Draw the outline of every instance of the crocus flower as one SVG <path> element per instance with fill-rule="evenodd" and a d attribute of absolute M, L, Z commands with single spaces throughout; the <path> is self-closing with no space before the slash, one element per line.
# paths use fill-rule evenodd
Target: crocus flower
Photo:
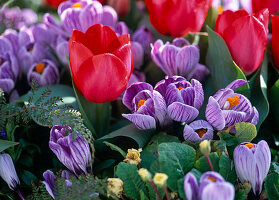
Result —
<path fill-rule="evenodd" d="M 146 5 L 149 12 L 149 16 L 151 24 L 155 27 L 158 32 L 165 35 L 170 35 L 174 37 L 180 37 L 185 35 L 190 32 L 199 32 L 204 22 L 209 8 L 211 4 L 211 0 L 182 0 L 178 1 L 170 0 L 145 0 Z"/>
<path fill-rule="evenodd" d="M 137 29 L 133 35 L 132 39 L 137 42 L 141 44 L 143 48 L 145 56 L 150 57 L 151 44 L 154 42 L 154 37 L 152 31 L 147 27 L 143 25 Z"/>
<path fill-rule="evenodd" d="M 50 148 L 57 157 L 61 163 L 62 163 L 70 170 L 76 175 L 78 175 L 83 174 L 81 173 L 87 174 L 87 168 L 90 167 L 91 161 L 91 156 L 90 149 L 88 144 L 85 140 L 82 135 L 78 135 L 74 140 L 73 138 L 70 127 L 66 128 L 60 125 L 57 125 L 52 127 L 50 134 L 50 138 L 49 145 Z"/>
<path fill-rule="evenodd" d="M 16 57 L 13 52 L 13 48 L 11 44 L 8 39 L 4 38 L 5 37 L 0 37 L 0 88 L 4 88 L 2 89 L 6 92 L 10 92 L 14 87 L 19 73 L 19 68 L 18 63 Z"/>
<path fill-rule="evenodd" d="M 251 123 L 255 125 L 258 123 L 259 114 L 256 108 L 252 106 L 248 98 L 243 95 L 234 92 L 235 89 L 247 83 L 247 81 L 240 79 L 238 79 L 229 84 L 226 88 L 218 91 L 214 96 L 210 96 L 208 102 L 206 109 L 206 117 L 208 122 L 217 130 L 221 130 L 226 129 L 240 122 L 247 122 Z"/>
<path fill-rule="evenodd" d="M 59 72 L 56 65 L 50 60 L 44 59 L 37 63 L 33 64 L 29 70 L 27 77 L 29 85 L 31 86 L 33 80 L 36 80 L 38 85 L 41 86 L 49 85 L 58 83 L 60 78 L 59 76 Z"/>
<path fill-rule="evenodd" d="M 125 16 L 130 10 L 130 0 L 107 0 L 107 4 L 114 8 L 120 17 L 123 16 Z"/>
<path fill-rule="evenodd" d="M 89 28 L 85 33 L 75 30 L 69 42 L 69 54 L 70 66 L 74 82 L 77 88 L 88 101 L 99 103 L 116 100 L 126 87 L 133 70 L 132 57 L 132 49 L 129 35 L 122 35 L 118 37 L 114 31 L 108 26 L 104 26 L 100 24 L 96 24 Z"/>
<path fill-rule="evenodd" d="M 234 186 L 230 183 L 225 181 L 221 175 L 219 173 L 211 171 L 212 172 L 207 172 L 202 175 L 200 179 L 200 185 L 198 185 L 198 182 L 196 178 L 191 172 L 187 173 L 184 179 L 184 189 L 186 196 L 188 200 L 233 200 L 234 198 L 235 193 Z"/>
<path fill-rule="evenodd" d="M 272 17 L 271 15 L 272 27 L 272 51 L 274 63 L 277 69 L 279 70 L 279 50 L 278 52 L 279 48 L 279 16 L 273 15 Z"/>
<path fill-rule="evenodd" d="M 176 121 L 181 122 L 188 122 L 194 120 L 198 116 L 199 112 L 198 110 L 201 108 L 204 99 L 204 95 L 202 86 L 200 82 L 194 79 L 191 80 L 191 83 L 184 78 L 179 76 L 175 76 L 171 77 L 167 77 L 163 80 L 157 83 L 154 89 L 160 93 L 164 98 L 166 102 L 167 108 L 167 112 L 170 118 Z"/>
<path fill-rule="evenodd" d="M 187 141 L 196 142 L 200 142 L 204 140 L 212 140 L 213 138 L 213 129 L 211 125 L 207 122 L 203 120 L 198 120 L 193 122 L 188 125 L 186 124 L 184 128 L 184 131 L 183 135 L 185 140 Z"/>
<path fill-rule="evenodd" d="M 212 5 L 213 7 L 217 9 L 218 13 L 220 13 L 224 11 L 225 10 L 230 10 L 235 11 L 239 9 L 239 0 L 213 0 Z"/>
<path fill-rule="evenodd" d="M 128 87 L 124 94 L 123 99 L 123 103 L 127 108 L 131 110 L 132 114 L 123 114 L 123 116 L 132 122 L 140 129 L 151 129 L 156 128 L 156 123 L 163 127 L 168 123 L 167 117 L 166 106 L 165 101 L 160 93 L 154 90 L 150 84 L 143 82 L 135 82 Z"/>
<path fill-rule="evenodd" d="M 267 9 L 266 9 L 254 14 L 249 15 L 246 10 L 239 10 L 235 12 L 228 10 L 217 16 L 215 27 L 215 31 L 224 39 L 228 47 L 233 59 L 236 63 L 243 71 L 244 73 L 248 75 L 252 73 L 258 69 L 263 59 L 264 54 L 267 42 L 268 32 L 268 27 L 269 13 Z"/>
<path fill-rule="evenodd" d="M 134 69 L 135 69 L 139 70 L 142 65 L 143 65 L 144 57 L 144 51 L 141 44 L 137 42 L 132 42 L 132 49 L 133 61 Z"/>
<path fill-rule="evenodd" d="M 276 14 L 279 10 L 279 4 L 277 0 L 252 0 L 252 4 L 253 12 L 259 12 L 261 10 L 265 8 L 268 8 L 270 13 L 272 14 Z"/>
<path fill-rule="evenodd" d="M 172 43 L 167 42 L 165 45 L 161 40 L 157 40 L 154 44 L 151 45 L 152 49 L 151 52 L 151 56 L 154 62 L 164 71 L 166 75 L 170 76 L 179 75 L 186 77 L 188 80 L 194 77 L 201 78 L 200 81 L 209 74 L 209 70 L 205 66 L 198 64 L 200 56 L 199 47 L 195 44 L 191 45 L 188 41 L 183 38 L 175 38 Z"/>
<path fill-rule="evenodd" d="M 246 142 L 239 145 L 235 148 L 234 153 L 234 161 L 236 172 L 241 182 L 243 183 L 247 181 L 251 184 L 254 194 L 260 194 L 262 190 L 262 186 L 263 182 L 267 175 L 270 167 L 271 161 L 271 155 L 269 147 L 266 141 L 262 140 L 258 144 L 248 143 Z"/>

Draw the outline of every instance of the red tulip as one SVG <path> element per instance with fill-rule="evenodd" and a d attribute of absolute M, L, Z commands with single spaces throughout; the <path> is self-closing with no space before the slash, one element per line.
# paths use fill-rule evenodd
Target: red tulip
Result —
<path fill-rule="evenodd" d="M 279 16 L 274 16 L 276 15 L 272 16 L 271 15 L 272 27 L 272 52 L 275 66 L 276 66 L 279 71 Z"/>
<path fill-rule="evenodd" d="M 122 17 L 120 16 L 125 16 L 130 10 L 130 0 L 107 0 L 107 4 L 114 8 L 119 16 Z"/>
<path fill-rule="evenodd" d="M 253 12 L 258 12 L 263 9 L 268 7 L 270 14 L 276 14 L 279 10 L 279 1 L 277 0 L 252 0 L 252 6 Z"/>
<path fill-rule="evenodd" d="M 146 5 L 149 12 L 149 17 L 152 24 L 160 33 L 166 35 L 170 35 L 174 37 L 180 37 L 185 35 L 190 32 L 199 32 L 205 20 L 208 10 L 211 5 L 211 0 L 145 0 Z"/>
<path fill-rule="evenodd" d="M 62 4 L 63 1 L 67 1 L 65 0 L 45 0 L 45 3 L 49 6 L 54 7 L 52 8 L 57 8 L 61 2 Z"/>
<path fill-rule="evenodd" d="M 269 14 L 268 9 L 264 9 L 256 14 L 250 15 L 244 10 L 239 10 L 235 12 L 228 10 L 218 15 L 216 21 L 215 30 L 225 41 L 229 49 L 233 59 L 240 68 L 248 75 L 258 69 L 263 59 L 264 54 L 267 42 L 268 32 L 268 26 Z"/>
<path fill-rule="evenodd" d="M 88 101 L 99 103 L 112 101 L 117 99 L 126 87 L 129 79 L 133 70 L 132 57 L 132 51 L 130 37 L 128 34 L 117 37 L 116 33 L 108 26 L 104 26 L 100 24 L 92 25 L 85 33 L 77 30 L 74 30 L 69 41 L 69 54 L 70 66 L 74 82 L 77 88 Z"/>

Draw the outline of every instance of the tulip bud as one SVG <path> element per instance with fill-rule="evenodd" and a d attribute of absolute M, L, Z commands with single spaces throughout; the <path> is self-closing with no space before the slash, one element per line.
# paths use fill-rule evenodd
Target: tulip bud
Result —
<path fill-rule="evenodd" d="M 166 187 L 167 183 L 168 176 L 166 174 L 162 173 L 156 173 L 154 177 L 153 178 L 153 182 L 159 187 Z"/>
<path fill-rule="evenodd" d="M 107 179 L 108 183 L 108 197 L 113 196 L 117 196 L 115 197 L 121 198 L 122 193 L 123 189 L 123 184 L 124 184 L 122 180 L 118 178 L 109 178 Z"/>
<path fill-rule="evenodd" d="M 206 140 L 205 140 L 201 142 L 199 146 L 200 146 L 200 150 L 202 154 L 206 156 L 207 155 L 208 157 L 209 153 L 210 155 L 211 149 L 210 141 Z"/>
<path fill-rule="evenodd" d="M 140 155 L 140 151 L 141 153 L 142 149 L 137 150 L 132 148 L 133 149 L 128 149 L 128 152 L 126 156 L 126 160 L 125 158 L 124 161 L 125 162 L 135 165 L 137 165 L 141 162 Z"/>
<path fill-rule="evenodd" d="M 142 180 L 146 182 L 151 180 L 152 179 L 152 175 L 151 174 L 147 169 L 143 168 L 142 168 L 138 170 L 138 174 L 141 176 Z"/>

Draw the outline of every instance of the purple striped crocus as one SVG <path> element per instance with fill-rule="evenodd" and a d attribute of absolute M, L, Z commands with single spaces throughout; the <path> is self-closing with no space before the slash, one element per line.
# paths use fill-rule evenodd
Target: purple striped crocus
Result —
<path fill-rule="evenodd" d="M 185 140 L 187 141 L 196 142 L 200 142 L 204 140 L 212 140 L 213 138 L 213 129 L 211 125 L 207 122 L 203 120 L 196 120 L 198 121 L 194 121 L 188 125 L 186 124 L 184 128 L 184 132 L 183 135 Z"/>
<path fill-rule="evenodd" d="M 271 153 L 268 145 L 266 141 L 262 140 L 258 144 L 248 143 L 246 142 L 239 145 L 235 148 L 234 153 L 234 160 L 236 172 L 241 182 L 243 183 L 247 181 L 251 184 L 254 194 L 260 194 L 262 190 L 262 186 L 263 182 L 267 175 L 270 167 L 271 161 Z"/>
<path fill-rule="evenodd" d="M 201 83 L 193 78 L 190 83 L 184 78 L 180 76 L 174 76 L 172 77 L 167 77 L 163 80 L 157 83 L 154 90 L 158 91 L 164 98 L 166 102 L 167 108 L 167 112 L 170 118 L 176 121 L 181 122 L 188 122 L 194 120 L 198 116 L 199 112 L 198 110 L 200 109 L 203 103 L 204 97 L 203 89 Z"/>
<path fill-rule="evenodd" d="M 157 91 L 153 90 L 153 88 L 150 84 L 143 82 L 135 82 L 130 85 L 125 92 L 122 100 L 124 105 L 133 113 L 131 114 L 123 114 L 123 116 L 132 122 L 140 129 L 152 129 L 156 128 L 156 123 L 163 127 L 168 122 L 167 118 L 166 105 L 165 101 L 161 94 Z"/>
<path fill-rule="evenodd" d="M 205 66 L 198 63 L 200 58 L 200 54 L 198 45 L 194 44 L 190 44 L 188 41 L 183 38 L 175 38 L 172 43 L 167 42 L 165 45 L 161 40 L 158 40 L 152 45 L 151 56 L 153 60 L 165 73 L 168 76 L 180 75 L 186 77 L 188 81 L 193 78 L 197 78 L 200 82 L 209 74 L 209 70 Z"/>
<path fill-rule="evenodd" d="M 235 89 L 247 83 L 247 81 L 240 79 L 238 79 L 229 84 L 226 88 L 218 91 L 214 96 L 210 96 L 208 102 L 206 109 L 206 118 L 209 123 L 217 130 L 221 130 L 226 129 L 240 122 L 248 122 L 256 125 L 258 121 L 259 117 L 258 112 L 256 108 L 252 106 L 248 98 L 243 95 L 234 92 Z"/>
<path fill-rule="evenodd" d="M 207 172 L 202 175 L 200 179 L 200 185 L 198 185 L 198 182 L 196 178 L 191 172 L 187 173 L 184 179 L 184 191 L 187 198 L 187 200 L 233 200 L 234 198 L 235 193 L 234 186 L 230 183 L 225 181 L 221 175 L 219 173 L 211 171 L 212 172 Z"/>
<path fill-rule="evenodd" d="M 66 128 L 60 125 L 57 125 L 52 127 L 50 134 L 50 138 L 49 145 L 50 148 L 57 157 L 61 163 L 62 163 L 70 170 L 76 175 L 85 174 L 87 174 L 87 168 L 90 168 L 91 164 L 91 156 L 90 149 L 88 144 L 85 140 L 82 135 L 79 135 L 74 139 L 71 132 L 71 128 L 70 127 Z"/>

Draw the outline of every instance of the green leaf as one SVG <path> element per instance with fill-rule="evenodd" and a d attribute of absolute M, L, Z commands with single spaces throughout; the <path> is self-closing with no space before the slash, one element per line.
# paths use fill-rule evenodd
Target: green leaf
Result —
<path fill-rule="evenodd" d="M 275 173 L 273 173 L 268 175 L 265 181 L 265 189 L 269 200 L 278 200 L 279 198 L 279 175 Z"/>
<path fill-rule="evenodd" d="M 140 196 L 140 192 L 143 191 L 145 195 L 148 195 L 147 190 L 144 183 L 138 173 L 138 168 L 134 165 L 132 165 L 128 163 L 120 162 L 122 163 L 119 163 L 116 170 L 116 174 L 124 183 L 124 189 L 127 195 L 128 196 L 132 199 L 141 199 Z"/>
<path fill-rule="evenodd" d="M 225 42 L 222 37 L 212 30 L 211 28 L 207 27 L 208 37 L 208 43 L 209 47 L 207 56 L 206 59 L 208 68 L 209 66 L 211 77 L 213 82 L 213 86 L 215 90 L 216 91 L 222 88 L 225 88 L 228 84 L 237 79 L 242 79 L 246 80 L 246 78 L 244 74 L 241 70 L 234 62 L 231 56 L 228 48 Z M 249 96 L 249 86 L 247 83 L 238 89 L 238 92 Z"/>
<path fill-rule="evenodd" d="M 235 196 L 234 200 L 246 200 L 247 199 L 247 195 L 245 191 L 246 190 L 241 190 L 235 194 Z"/>
<path fill-rule="evenodd" d="M 275 83 L 270 90 L 269 94 L 270 96 L 269 101 L 270 99 L 270 110 L 272 115 L 277 123 L 278 125 L 279 123 L 279 100 L 278 102 L 279 96 L 279 78 Z"/>
<path fill-rule="evenodd" d="M 274 161 L 271 165 L 271 171 L 276 173 L 279 174 L 279 163 L 275 162 Z"/>
<path fill-rule="evenodd" d="M 111 143 L 104 141 L 103 143 L 110 147 L 112 150 L 117 151 L 125 158 L 126 157 L 126 153 L 119 147 Z"/>
<path fill-rule="evenodd" d="M 234 184 L 237 178 L 235 170 L 233 165 L 233 161 L 229 159 L 227 155 L 225 153 L 221 153 L 223 154 L 220 157 L 219 166 L 220 170 L 219 172 L 223 177 L 225 180 L 231 182 L 233 184 Z"/>
<path fill-rule="evenodd" d="M 167 183 L 169 188 L 170 188 L 174 191 L 178 191 L 177 182 L 177 180 L 184 177 L 186 173 L 192 169 L 194 165 L 196 154 L 195 150 L 191 147 L 185 144 L 177 143 L 173 142 L 171 143 L 164 143 L 160 144 L 158 150 L 159 156 L 159 160 L 160 168 L 162 172 L 167 174 L 168 175 L 168 179 Z"/>
<path fill-rule="evenodd" d="M 102 141 L 118 137 L 126 137 L 130 138 L 136 142 L 140 148 L 144 147 L 153 135 L 155 131 L 156 130 L 146 130 L 146 131 L 138 129 L 134 124 L 131 124 L 124 127 L 110 133 L 103 137 L 95 141 L 98 142 L 102 142 Z"/>
<path fill-rule="evenodd" d="M 0 152 L 1 152 L 11 147 L 20 144 L 18 142 L 14 142 L 5 140 L 1 140 L 0 138 Z"/>
<path fill-rule="evenodd" d="M 252 78 L 249 80 L 251 89 L 251 98 L 250 98 L 252 105 L 256 107 L 259 113 L 259 120 L 257 126 L 258 131 L 261 125 L 268 115 L 269 111 L 269 104 L 267 96 L 267 92 L 268 72 L 268 61 L 267 52 L 265 55 L 261 66 Z"/>
<path fill-rule="evenodd" d="M 29 187 L 33 186 L 31 184 L 31 182 L 37 182 L 37 178 L 34 174 L 29 171 L 25 170 L 23 170 L 21 174 L 21 177 L 25 184 L 29 186 Z"/>
<path fill-rule="evenodd" d="M 255 125 L 251 124 L 252 123 L 240 122 L 242 123 L 238 123 L 235 125 L 236 133 L 235 137 L 239 138 L 240 142 L 251 142 L 257 135 L 257 131 Z"/>
<path fill-rule="evenodd" d="M 203 155 L 201 158 L 197 160 L 195 164 L 195 168 L 199 170 L 200 172 L 204 172 L 209 171 L 211 170 L 205 157 Z M 219 161 L 220 159 L 217 153 L 215 152 L 209 155 L 210 160 L 212 164 L 214 171 L 219 171 Z"/>
<path fill-rule="evenodd" d="M 182 198 L 184 200 L 186 199 L 186 196 L 184 190 L 184 178 L 182 178 L 177 181 L 178 187 L 178 193 L 181 199 Z"/>
<path fill-rule="evenodd" d="M 73 82 L 74 93 L 75 92 L 78 104 L 84 120 L 84 123 L 93 134 L 95 138 L 99 138 L 105 135 L 106 135 L 107 132 L 109 128 L 111 112 L 111 106 L 110 102 L 104 103 L 98 103 L 90 102 L 78 91 L 76 87 Z"/>

